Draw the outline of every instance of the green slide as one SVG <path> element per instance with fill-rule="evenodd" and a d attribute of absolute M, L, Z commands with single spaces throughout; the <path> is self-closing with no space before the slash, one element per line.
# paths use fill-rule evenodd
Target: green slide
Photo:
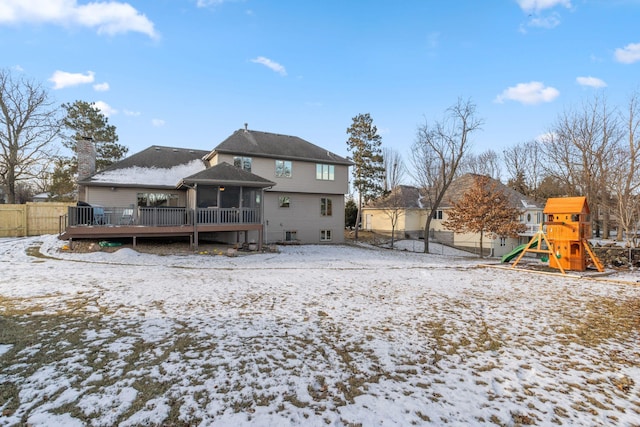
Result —
<path fill-rule="evenodd" d="M 528 242 L 527 244 L 523 244 L 516 247 L 510 252 L 502 256 L 501 260 L 502 264 L 510 261 L 522 252 L 529 244 Z M 535 245 L 537 241 L 537 237 L 531 242 L 531 246 Z"/>

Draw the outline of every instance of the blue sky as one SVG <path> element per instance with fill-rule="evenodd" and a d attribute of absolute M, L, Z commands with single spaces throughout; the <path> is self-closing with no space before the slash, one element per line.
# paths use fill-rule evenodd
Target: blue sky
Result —
<path fill-rule="evenodd" d="M 419 124 L 441 119 L 445 110 L 460 98 L 472 100 L 485 124 L 472 140 L 476 154 L 491 148 L 499 153 L 511 144 L 529 141 L 545 133 L 561 112 L 577 108 L 590 97 L 603 93 L 611 104 L 624 108 L 630 93 L 640 88 L 640 0 L 500 0 L 402 1 L 198 0 L 90 1 L 77 0 L 0 0 L 0 66 L 41 82 L 57 102 L 95 101 L 116 127 L 121 141 L 134 153 L 154 144 L 209 150 L 247 122 L 250 129 L 295 135 L 346 157 L 346 131 L 357 114 L 370 113 L 386 147 L 394 147 L 407 159 Z"/>

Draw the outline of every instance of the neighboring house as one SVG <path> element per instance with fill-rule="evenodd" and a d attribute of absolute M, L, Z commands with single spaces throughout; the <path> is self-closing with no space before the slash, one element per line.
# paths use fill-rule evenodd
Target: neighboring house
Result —
<path fill-rule="evenodd" d="M 423 204 L 425 200 L 420 190 L 416 187 L 404 185 L 399 185 L 391 190 L 390 194 L 386 196 L 372 201 L 365 206 L 362 211 L 362 223 L 365 230 L 378 232 L 384 234 L 390 234 L 391 230 L 391 221 L 393 216 L 397 217 L 395 232 L 397 238 L 415 238 L 422 237 L 424 233 L 426 206 Z"/>
<path fill-rule="evenodd" d="M 388 235 L 391 231 L 390 212 L 393 210 L 387 200 L 402 201 L 395 237 L 405 236 L 414 238 L 423 237 L 426 218 L 430 211 L 427 198 L 416 187 L 400 186 L 399 192 L 402 196 L 392 195 L 376 201 L 363 209 L 364 227 L 369 230 Z M 479 252 L 480 237 L 478 233 L 455 233 L 444 228 L 442 223 L 448 218 L 447 211 L 452 208 L 455 202 L 474 186 L 476 174 L 465 174 L 452 182 L 437 210 L 432 213 L 433 217 L 430 226 L 429 234 L 432 239 L 449 245 Z M 522 211 L 519 221 L 527 226 L 527 230 L 520 234 L 518 238 L 503 236 L 492 239 L 485 238 L 483 242 L 483 248 L 493 256 L 500 256 L 507 253 L 520 244 L 527 243 L 539 228 L 543 220 L 543 208 L 532 199 L 508 187 L 496 180 L 490 180 L 501 190 L 508 196 L 512 205 Z"/>
<path fill-rule="evenodd" d="M 203 238 L 230 243 L 246 242 L 267 243 L 342 243 L 344 239 L 344 196 L 348 191 L 348 172 L 350 161 L 297 137 L 250 130 L 244 127 L 231 135 L 211 151 L 153 146 L 79 181 L 83 190 L 78 199 L 87 204 L 70 210 L 66 238 L 95 237 L 135 237 L 152 236 L 190 236 L 195 244 Z"/>
<path fill-rule="evenodd" d="M 46 202 L 50 200 L 50 197 L 48 192 L 42 192 L 44 193 L 39 193 L 33 196 L 31 201 L 34 202 Z"/>

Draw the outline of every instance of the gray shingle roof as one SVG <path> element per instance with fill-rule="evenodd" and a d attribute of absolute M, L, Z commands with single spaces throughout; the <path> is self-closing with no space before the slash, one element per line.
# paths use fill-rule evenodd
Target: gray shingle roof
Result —
<path fill-rule="evenodd" d="M 443 199 L 440 207 L 446 208 L 453 206 L 451 202 L 456 202 L 475 185 L 475 179 L 480 175 L 468 173 L 455 179 L 447 190 Z M 492 178 L 489 178 L 489 184 L 495 184 L 497 190 L 502 191 L 508 198 L 512 206 L 522 209 L 526 206 L 542 208 L 541 206 L 532 199 L 528 197 Z"/>
<path fill-rule="evenodd" d="M 428 207 L 429 201 L 423 194 L 423 190 L 410 186 L 401 185 L 393 189 L 392 193 L 384 197 L 371 202 L 367 207 L 382 208 L 398 207 L 407 208 L 414 208 L 421 207 L 424 202 L 424 208 Z M 447 190 L 439 207 L 440 208 L 449 208 L 454 207 L 452 203 L 457 201 L 468 191 L 474 186 L 477 175 L 468 173 L 454 180 Z M 496 180 L 490 178 L 490 183 L 494 183 L 497 189 L 502 191 L 508 198 L 512 206 L 520 209 L 536 207 L 542 209 L 541 205 L 537 203 L 532 199 L 516 191 Z M 388 206 L 394 204 L 399 206 Z"/>
<path fill-rule="evenodd" d="M 180 183 L 179 187 L 186 183 L 188 185 L 196 183 L 219 185 L 239 185 L 247 187 L 258 187 L 263 188 L 275 185 L 275 183 L 259 176 L 236 167 L 224 162 L 223 162 L 185 178 Z"/>
<path fill-rule="evenodd" d="M 220 153 L 272 158 L 291 160 L 301 160 L 305 161 L 347 165 L 351 165 L 352 162 L 298 137 L 244 129 L 239 129 L 217 146 L 210 155 L 217 151 Z"/>
<path fill-rule="evenodd" d="M 421 202 L 423 198 L 420 191 L 417 187 L 404 185 L 399 185 L 392 189 L 390 193 L 384 197 L 373 200 L 367 204 L 367 207 L 378 208 L 422 208 Z"/>

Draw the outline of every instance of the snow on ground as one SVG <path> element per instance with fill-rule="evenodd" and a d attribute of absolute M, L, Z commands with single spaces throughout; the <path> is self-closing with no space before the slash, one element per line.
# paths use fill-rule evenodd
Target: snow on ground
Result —
<path fill-rule="evenodd" d="M 352 246 L 281 246 L 281 252 L 232 257 L 207 255 L 163 256 L 141 254 L 126 248 L 113 253 L 76 254 L 63 251 L 55 235 L 30 238 L 0 239 L 0 425 L 128 426 L 185 424 L 206 426 L 491 425 L 640 425 L 640 337 L 637 310 L 640 293 L 635 274 L 607 276 L 605 281 L 543 275 L 488 267 L 459 253 L 435 255 L 415 253 L 398 241 L 398 251 Z"/>

